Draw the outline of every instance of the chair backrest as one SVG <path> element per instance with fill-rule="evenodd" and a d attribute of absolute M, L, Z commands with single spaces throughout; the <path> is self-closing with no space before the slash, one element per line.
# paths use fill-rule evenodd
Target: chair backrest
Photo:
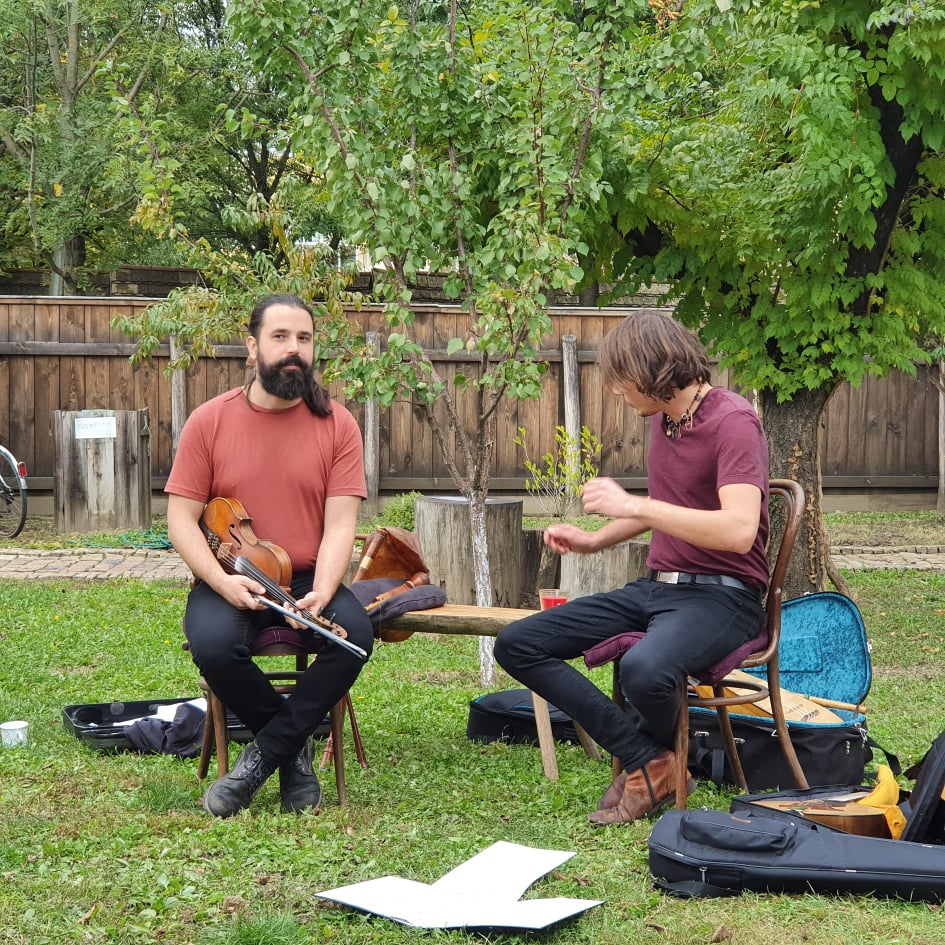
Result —
<path fill-rule="evenodd" d="M 745 659 L 741 665 L 746 667 L 759 666 L 769 663 L 778 650 L 781 626 L 781 608 L 784 590 L 784 583 L 804 512 L 805 496 L 803 489 L 796 481 L 784 479 L 771 479 L 769 483 L 769 495 L 781 504 L 783 524 L 779 529 L 780 537 L 776 552 L 769 546 L 769 557 L 774 560 L 766 601 L 766 626 L 768 641 L 765 649 Z"/>

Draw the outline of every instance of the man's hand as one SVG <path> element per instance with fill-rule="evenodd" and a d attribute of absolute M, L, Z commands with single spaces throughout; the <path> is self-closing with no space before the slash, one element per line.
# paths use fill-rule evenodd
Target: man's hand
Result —
<path fill-rule="evenodd" d="M 214 582 L 213 589 L 230 604 L 239 609 L 261 610 L 267 606 L 254 599 L 256 595 L 263 596 L 266 589 L 257 581 L 245 575 L 231 574 L 223 574 Z"/>
<path fill-rule="evenodd" d="M 551 550 L 560 555 L 573 552 L 586 554 L 598 550 L 594 535 L 574 525 L 568 524 L 550 526 L 544 533 L 544 542 Z"/>
<path fill-rule="evenodd" d="M 582 498 L 585 511 L 590 514 L 600 514 L 612 518 L 602 528 L 589 532 L 572 525 L 565 524 L 552 526 L 545 530 L 544 542 L 551 550 L 561 555 L 571 552 L 588 554 L 603 550 L 621 542 L 634 538 L 650 527 L 641 516 L 649 501 L 629 494 L 611 478 L 594 478 L 586 483 L 582 492 Z"/>
<path fill-rule="evenodd" d="M 639 517 L 645 500 L 626 492 L 617 482 L 609 478 L 596 477 L 588 481 L 582 489 L 582 500 L 584 511 L 590 514 L 600 514 L 614 519 Z"/>
<path fill-rule="evenodd" d="M 329 599 L 313 590 L 308 593 L 303 597 L 298 599 L 296 603 L 299 610 L 307 611 L 315 616 L 319 616 L 321 611 L 329 603 Z M 289 623 L 297 629 L 301 629 L 303 625 L 290 620 Z"/>

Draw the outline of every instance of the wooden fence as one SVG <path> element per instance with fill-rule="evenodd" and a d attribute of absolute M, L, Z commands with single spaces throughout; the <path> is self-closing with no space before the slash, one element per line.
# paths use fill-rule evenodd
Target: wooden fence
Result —
<path fill-rule="evenodd" d="M 134 298 L 61 298 L 0 296 L 0 440 L 28 464 L 30 489 L 51 490 L 55 469 L 52 411 L 96 409 L 150 411 L 152 488 L 161 489 L 171 466 L 171 383 L 163 374 L 169 355 L 165 347 L 150 365 L 131 365 L 132 340 L 111 329 L 112 318 L 147 307 L 153 300 Z M 825 491 L 871 496 L 868 507 L 883 507 L 884 497 L 905 492 L 920 497 L 913 507 L 934 507 L 939 465 L 938 442 L 939 404 L 938 393 L 921 368 L 917 379 L 896 372 L 884 379 L 868 378 L 859 389 L 843 388 L 832 399 L 827 412 L 823 470 Z M 540 400 L 504 403 L 499 416 L 496 459 L 492 485 L 497 492 L 523 492 L 527 474 L 522 450 L 514 442 L 517 429 L 524 426 L 530 455 L 535 458 L 554 448 L 555 429 L 565 423 L 561 349 L 563 335 L 575 336 L 580 394 L 580 421 L 603 441 L 601 471 L 630 486 L 643 487 L 646 473 L 646 426 L 631 410 L 601 389 L 596 364 L 596 346 L 628 310 L 561 308 L 552 311 L 552 330 L 542 354 L 549 364 Z M 413 490 L 430 492 L 455 490 L 429 430 L 412 404 L 401 403 L 380 412 L 379 485 L 382 496 Z M 221 346 L 217 358 L 205 360 L 186 373 L 187 411 L 218 393 L 244 383 L 246 347 L 238 343 Z M 415 334 L 446 379 L 454 375 L 459 363 L 445 355 L 449 338 L 464 335 L 464 314 L 454 306 L 426 304 L 415 307 Z M 368 308 L 350 316 L 384 337 L 385 325 L 379 308 Z M 365 417 L 362 404 L 349 404 L 361 423 Z M 729 378 L 717 373 L 713 380 L 725 384 Z"/>

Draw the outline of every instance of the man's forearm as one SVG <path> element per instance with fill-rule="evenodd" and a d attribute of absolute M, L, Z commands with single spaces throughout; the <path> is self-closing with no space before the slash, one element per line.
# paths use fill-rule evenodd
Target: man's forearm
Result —
<path fill-rule="evenodd" d="M 357 515 L 361 502 L 360 498 L 352 496 L 342 496 L 329 498 L 326 503 L 325 528 L 318 551 L 313 586 L 314 591 L 324 602 L 330 600 L 336 592 L 344 577 L 352 559 L 357 523 Z"/>
<path fill-rule="evenodd" d="M 333 596 L 342 582 L 351 562 L 354 544 L 353 532 L 349 541 L 323 541 L 320 547 L 316 563 L 313 585 L 313 589 L 327 600 Z"/>
<path fill-rule="evenodd" d="M 216 589 L 216 582 L 223 572 L 222 566 L 217 559 L 199 525 L 194 518 L 194 508 L 200 508 L 199 504 L 171 496 L 168 507 L 168 536 L 176 551 L 194 575 Z"/>
<path fill-rule="evenodd" d="M 635 518 L 619 518 L 610 521 L 600 529 L 593 533 L 598 550 L 608 548 L 621 542 L 635 538 L 648 530 L 647 526 Z"/>

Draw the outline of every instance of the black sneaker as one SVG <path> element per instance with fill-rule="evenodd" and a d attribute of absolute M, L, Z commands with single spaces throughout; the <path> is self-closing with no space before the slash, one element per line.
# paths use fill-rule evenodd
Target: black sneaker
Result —
<path fill-rule="evenodd" d="M 247 807 L 263 784 L 276 771 L 276 766 L 265 759 L 254 740 L 241 751 L 232 769 L 225 775 L 215 781 L 204 794 L 202 805 L 207 812 L 217 817 L 229 817 Z"/>
<path fill-rule="evenodd" d="M 318 810 L 321 800 L 321 788 L 313 767 L 313 746 L 312 739 L 308 738 L 303 747 L 294 757 L 279 766 L 280 792 L 283 811 L 294 813 L 302 813 L 307 810 Z"/>

